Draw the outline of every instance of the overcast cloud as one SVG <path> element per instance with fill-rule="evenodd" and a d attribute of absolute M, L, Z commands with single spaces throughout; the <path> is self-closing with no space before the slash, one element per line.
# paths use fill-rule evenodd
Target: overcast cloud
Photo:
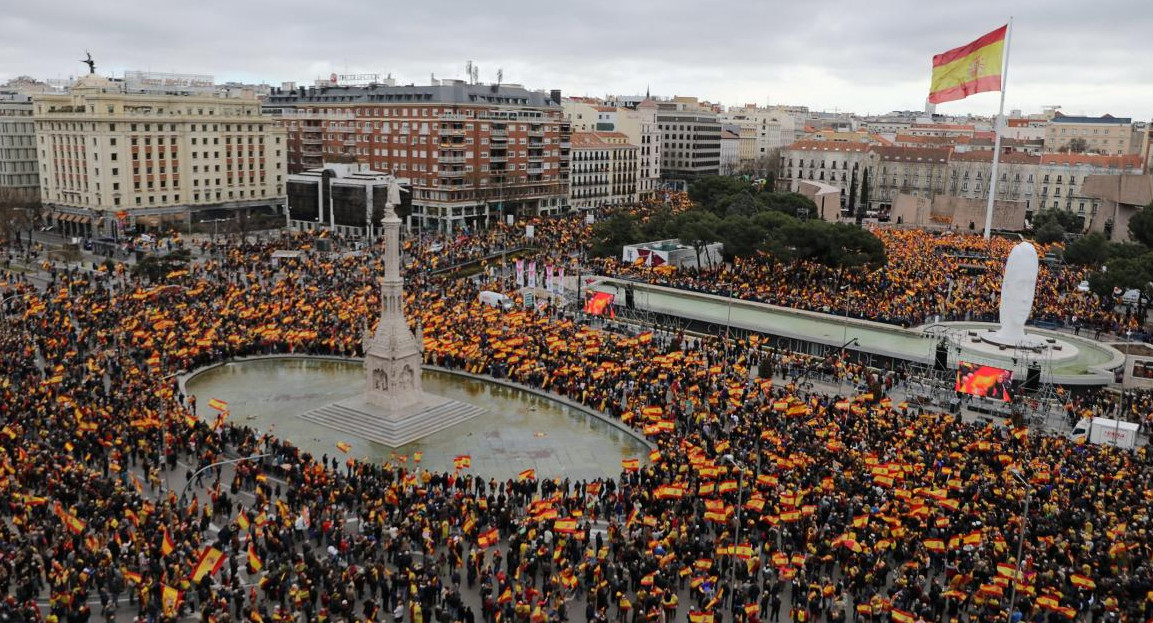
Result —
<path fill-rule="evenodd" d="M 684 0 L 587 0 L 580 2 L 345 0 L 341 1 L 157 0 L 39 0 L 10 2 L 0 14 L 0 81 L 26 74 L 41 78 L 65 77 L 87 71 L 78 61 L 89 49 L 100 73 L 120 75 L 125 69 L 214 74 L 218 80 L 309 83 L 317 77 L 338 73 L 391 73 L 402 83 L 427 83 L 431 73 L 440 78 L 462 78 L 467 59 L 479 64 L 481 82 L 492 82 L 501 67 L 506 80 L 535 89 L 562 89 L 566 95 L 636 94 L 691 95 L 732 105 L 746 102 L 807 105 L 814 109 L 880 113 L 898 109 L 922 109 L 927 93 L 932 55 L 970 41 L 1015 17 L 1006 108 L 1038 113 L 1042 105 L 1060 105 L 1066 114 L 1113 114 L 1148 121 L 1153 115 L 1153 15 L 1146 0 L 1015 2 L 988 0 L 904 0 L 703 2 Z M 983 94 L 938 107 L 939 113 L 995 113 L 998 95 Z"/>

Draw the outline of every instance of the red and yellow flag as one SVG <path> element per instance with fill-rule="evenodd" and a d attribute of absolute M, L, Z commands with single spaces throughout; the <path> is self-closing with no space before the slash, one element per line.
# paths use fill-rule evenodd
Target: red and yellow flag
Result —
<path fill-rule="evenodd" d="M 176 614 L 178 608 L 182 597 L 182 592 L 173 587 L 166 584 L 162 586 L 161 598 L 164 613 L 171 616 Z"/>
<path fill-rule="evenodd" d="M 208 406 L 218 411 L 226 411 L 228 408 L 228 402 L 215 398 L 211 398 L 209 401 Z"/>
<path fill-rule="evenodd" d="M 482 533 L 477 536 L 477 545 L 482 548 L 487 548 L 499 542 L 500 537 L 498 528 L 492 528 Z"/>
<path fill-rule="evenodd" d="M 248 565 L 256 572 L 260 571 L 264 565 L 256 553 L 254 547 L 254 545 L 250 540 L 247 551 L 247 555 Z"/>
<path fill-rule="evenodd" d="M 224 560 L 223 552 L 211 546 L 206 546 L 201 553 L 197 562 L 190 576 L 193 583 L 198 583 L 207 575 L 216 573 L 221 566 Z"/>
<path fill-rule="evenodd" d="M 348 453 L 351 447 L 349 443 L 342 441 L 335 443 L 338 450 L 343 453 Z"/>
<path fill-rule="evenodd" d="M 633 458 L 629 459 L 622 459 L 621 464 L 622 470 L 627 471 L 634 472 L 639 470 L 639 459 Z"/>
<path fill-rule="evenodd" d="M 455 469 L 471 468 L 471 455 L 457 455 L 453 460 Z"/>
<path fill-rule="evenodd" d="M 518 480 L 522 481 L 527 480 L 535 479 L 535 469 L 528 469 L 523 471 L 518 474 Z"/>
<path fill-rule="evenodd" d="M 163 531 L 161 547 L 162 555 L 167 556 L 173 552 L 175 548 L 175 544 L 166 526 Z"/>
<path fill-rule="evenodd" d="M 933 59 L 933 79 L 929 86 L 929 103 L 939 104 L 965 98 L 980 92 L 1001 90 L 1001 76 L 1004 57 L 1005 35 L 1009 29 L 1008 24 L 970 43 L 936 55 Z"/>
<path fill-rule="evenodd" d="M 934 56 L 929 101 L 934 104 L 958 100 L 980 92 L 1001 91 L 1004 52 L 1007 32 L 1007 26 L 1003 26 L 972 42 Z"/>

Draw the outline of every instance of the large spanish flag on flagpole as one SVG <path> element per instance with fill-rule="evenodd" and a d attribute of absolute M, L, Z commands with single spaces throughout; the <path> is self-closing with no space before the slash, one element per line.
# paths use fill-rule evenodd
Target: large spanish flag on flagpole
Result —
<path fill-rule="evenodd" d="M 962 99 L 976 93 L 1001 90 L 1006 37 L 1008 27 L 1006 24 L 968 44 L 955 48 L 934 56 L 929 102 L 934 104 Z"/>

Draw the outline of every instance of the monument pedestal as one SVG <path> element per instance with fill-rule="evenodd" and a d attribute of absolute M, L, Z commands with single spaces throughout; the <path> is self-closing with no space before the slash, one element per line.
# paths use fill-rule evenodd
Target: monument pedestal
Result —
<path fill-rule="evenodd" d="M 398 409 L 387 409 L 367 401 L 364 396 L 360 395 L 319 408 L 301 415 L 305 419 L 359 437 L 395 448 L 402 446 L 470 419 L 485 412 L 482 407 L 429 394 L 422 394 L 418 400 Z"/>

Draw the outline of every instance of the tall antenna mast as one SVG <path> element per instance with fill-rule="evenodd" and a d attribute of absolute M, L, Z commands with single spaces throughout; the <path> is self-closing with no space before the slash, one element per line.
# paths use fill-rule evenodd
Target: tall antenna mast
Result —
<path fill-rule="evenodd" d="M 473 61 L 468 60 L 466 64 L 466 82 L 471 80 L 473 73 Z"/>

